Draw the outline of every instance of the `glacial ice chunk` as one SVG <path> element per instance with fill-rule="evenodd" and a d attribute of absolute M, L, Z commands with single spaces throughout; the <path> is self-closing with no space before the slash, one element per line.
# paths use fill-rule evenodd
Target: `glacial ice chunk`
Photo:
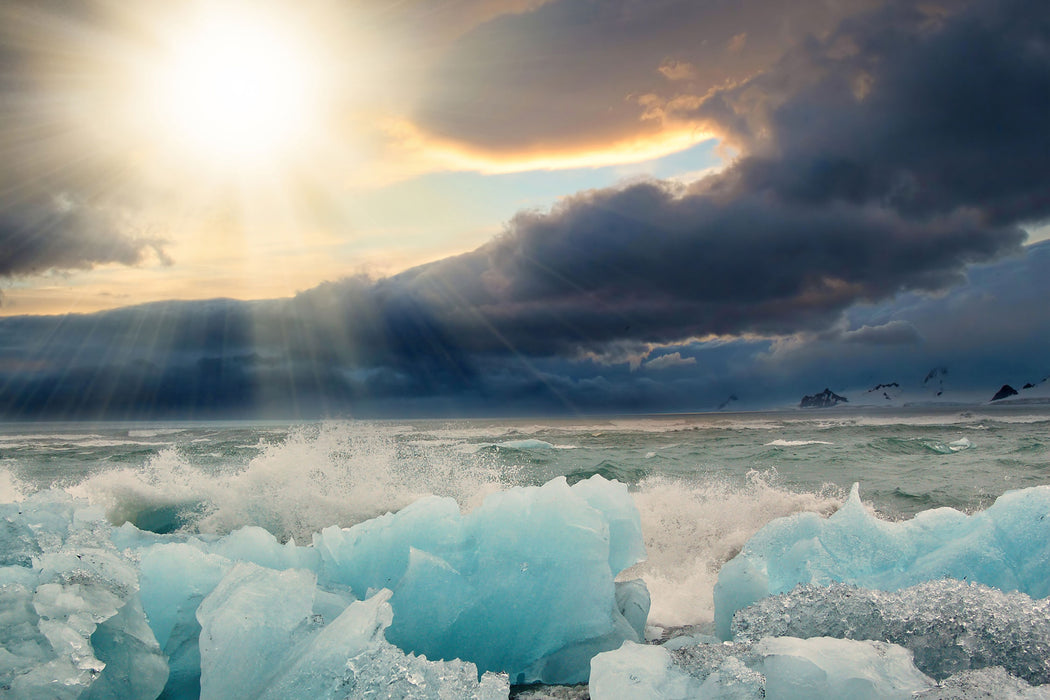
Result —
<path fill-rule="evenodd" d="M 842 698 L 879 700 L 911 698 L 913 693 L 931 688 L 935 683 L 913 666 L 910 651 L 896 645 L 880 642 L 816 638 L 769 637 L 755 642 L 692 645 L 673 650 L 657 646 L 643 646 L 626 642 L 619 650 L 598 655 L 592 661 L 590 691 L 592 700 L 660 698 L 664 700 L 686 700 L 697 698 L 796 700 L 838 700 Z"/>
<path fill-rule="evenodd" d="M 11 566 L 32 567 L 33 557 L 41 555 L 42 551 L 33 532 L 20 518 L 0 515 L 0 566 Z"/>
<path fill-rule="evenodd" d="M 139 598 L 137 594 L 130 598 L 118 612 L 98 625 L 90 640 L 95 656 L 106 665 L 101 674 L 78 700 L 122 700 L 134 698 L 155 698 L 165 686 L 169 673 L 168 665 L 146 620 Z"/>
<path fill-rule="evenodd" d="M 225 536 L 145 533 L 128 524 L 113 529 L 100 511 L 61 492 L 44 492 L 0 510 L 0 543 L 8 546 L 0 571 L 0 679 L 11 697 L 50 697 L 49 684 L 58 684 L 62 698 L 163 697 L 167 700 L 196 699 L 204 686 L 217 698 L 252 687 L 256 677 L 218 669 L 262 668 L 274 687 L 298 687 L 305 676 L 345 684 L 393 684 L 407 697 L 431 697 L 431 689 L 410 690 L 414 684 L 458 689 L 452 695 L 483 695 L 510 682 L 489 672 L 513 673 L 515 682 L 576 682 L 586 680 L 592 656 L 643 638 L 650 596 L 641 581 L 615 582 L 615 575 L 644 556 L 639 517 L 625 486 L 596 477 L 570 487 L 563 477 L 540 487 L 518 488 L 492 495 L 466 516 L 451 499 L 426 498 L 401 511 L 346 529 L 330 528 L 316 535 L 311 547 L 279 542 L 267 531 L 249 526 Z M 345 666 L 349 651 L 332 671 L 330 651 L 346 646 L 332 635 L 358 600 L 385 590 L 382 635 L 353 653 L 364 655 L 355 670 Z M 379 660 L 386 676 L 368 675 Z"/>
<path fill-rule="evenodd" d="M 1032 684 L 1050 684 L 1050 599 L 1035 601 L 1023 593 L 1006 593 L 981 585 L 947 580 L 923 583 L 894 593 L 863 589 L 841 583 L 827 586 L 799 586 L 793 592 L 767 598 L 736 613 L 732 622 L 733 639 L 756 639 L 769 636 L 828 637 L 889 641 L 912 650 L 917 668 L 938 680 L 961 671 L 999 666 Z"/>
<path fill-rule="evenodd" d="M 1050 485 L 1005 493 L 987 510 L 969 516 L 949 508 L 929 509 L 904 522 L 895 523 L 878 519 L 863 508 L 856 484 L 844 506 L 827 519 L 810 512 L 773 520 L 751 538 L 739 555 L 722 566 L 714 592 L 716 630 L 723 639 L 729 638 L 733 613 L 767 596 L 789 591 L 800 583 L 826 584 L 837 581 L 890 592 L 925 581 L 948 578 L 977 582 L 1006 591 L 1021 591 L 1036 599 L 1050 595 L 1050 503 Z"/>
<path fill-rule="evenodd" d="M 168 668 L 139 602 L 137 572 L 106 539 L 109 529 L 100 512 L 61 493 L 43 491 L 14 506 L 3 506 L 5 526 L 2 531 L 12 549 L 0 571 L 0 684 L 5 698 L 50 698 L 90 700 L 156 698 L 164 686 Z"/>
<path fill-rule="evenodd" d="M 954 675 L 939 683 L 934 687 L 916 694 L 917 700 L 1050 700 L 1050 686 L 1033 687 L 1024 681 L 1013 676 L 1000 667 L 991 667 L 978 670 L 964 671 Z"/>
<path fill-rule="evenodd" d="M 674 700 L 698 697 L 701 683 L 673 665 L 671 654 L 660 646 L 646 645 L 625 641 L 619 649 L 598 654 L 591 661 L 589 688 L 591 700 L 648 700 L 655 698 Z"/>
<path fill-rule="evenodd" d="M 930 687 L 929 679 L 913 665 L 911 654 L 904 648 L 889 643 L 815 638 L 804 640 L 788 637 L 760 639 L 754 650 L 764 656 L 761 669 L 766 678 L 766 698 L 784 700 L 813 700 L 817 698 L 849 698 L 853 700 L 889 700 L 893 698 L 910 699 L 913 693 Z"/>
<path fill-rule="evenodd" d="M 268 687 L 270 677 L 297 641 L 297 635 L 311 617 L 315 580 L 314 573 L 300 570 L 277 571 L 246 563 L 238 563 L 220 582 L 198 607 L 196 616 L 201 626 L 199 641 L 201 660 L 201 700 L 217 700 L 258 697 L 261 690 Z"/>
<path fill-rule="evenodd" d="M 315 700 L 338 700 L 349 697 L 457 698 L 485 700 L 508 697 L 509 683 L 506 675 L 487 673 L 479 680 L 476 665 L 457 660 L 430 662 L 426 658 L 408 655 L 385 640 L 384 633 L 394 615 L 388 602 L 390 590 L 382 590 L 367 601 L 354 602 L 330 623 L 312 612 L 316 588 L 313 573 L 301 570 L 277 571 L 242 562 L 234 567 L 199 607 L 197 615 L 201 623 L 201 700 L 220 698 L 224 700 L 304 698 Z"/>
<path fill-rule="evenodd" d="M 515 682 L 572 683 L 586 681 L 592 654 L 617 647 L 626 639 L 641 641 L 641 635 L 624 616 L 616 599 L 615 574 L 644 557 L 639 516 L 625 486 L 596 476 L 570 487 L 562 477 L 540 487 L 516 488 L 490 495 L 475 511 L 463 516 L 454 500 L 434 497 L 423 499 L 402 510 L 346 529 L 327 528 L 313 539 L 322 560 L 320 580 L 349 586 L 359 598 L 381 588 L 391 588 L 394 619 L 386 636 L 399 647 L 436 659 L 465 659 L 477 664 L 481 670 L 507 671 Z M 631 615 L 635 622 L 648 611 L 648 602 L 634 595 Z"/>
<path fill-rule="evenodd" d="M 140 588 L 143 606 L 157 639 L 169 662 L 169 677 L 164 690 L 166 699 L 196 698 L 200 692 L 201 659 L 198 643 L 201 627 L 196 617 L 196 611 L 203 599 L 214 590 L 233 563 L 222 557 L 204 552 L 196 547 L 183 543 L 152 545 L 140 553 Z"/>

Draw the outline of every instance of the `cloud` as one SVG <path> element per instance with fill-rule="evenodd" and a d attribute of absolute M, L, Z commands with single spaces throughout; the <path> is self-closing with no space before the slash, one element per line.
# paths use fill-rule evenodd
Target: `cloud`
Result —
<path fill-rule="evenodd" d="M 88 269 L 100 264 L 113 263 L 133 265 L 143 262 L 151 254 L 163 264 L 172 264 L 164 249 L 166 241 L 157 237 L 137 235 L 120 230 L 125 227 L 118 216 L 88 204 L 76 203 L 68 196 L 60 195 L 46 197 L 39 193 L 29 201 L 7 202 L 0 212 L 0 276 L 11 277 L 38 274 L 51 270 Z M 0 195 L 0 205 L 5 203 Z"/>
<path fill-rule="evenodd" d="M 739 85 L 712 93 L 684 117 L 712 122 L 747 154 L 720 185 L 728 192 L 766 192 L 803 207 L 835 202 L 876 203 L 917 219 L 969 207 L 991 224 L 1039 221 L 1050 215 L 1050 200 L 1044 190 L 1050 175 L 1050 160 L 1033 155 L 1050 151 L 1050 133 L 1042 116 L 1050 106 L 1050 55 L 1047 51 L 1049 6 L 1039 0 L 1006 0 L 1002 2 L 974 2 L 953 16 L 929 15 L 920 6 L 900 2 L 848 20 L 826 40 L 805 42 L 765 73 Z"/>
<path fill-rule="evenodd" d="M 854 302 L 882 300 L 907 290 L 939 290 L 960 282 L 965 266 L 1019 250 L 1025 235 L 1017 224 L 1046 217 L 1050 165 L 1031 154 L 1045 151 L 1050 135 L 1041 120 L 1050 90 L 1046 22 L 1031 21 L 1049 12 L 1042 3 L 1019 0 L 1009 3 L 979 3 L 944 19 L 899 4 L 848 22 L 824 41 L 811 40 L 764 75 L 706 97 L 691 117 L 710 120 L 728 132 L 746 153 L 735 165 L 686 191 L 655 183 L 578 195 L 548 213 L 524 213 L 515 218 L 504 235 L 473 253 L 406 273 L 390 282 L 391 291 L 426 300 L 428 313 L 472 352 L 497 351 L 501 346 L 530 354 L 565 353 L 570 348 L 626 340 L 665 343 L 692 336 L 789 333 L 826 326 Z M 993 67 L 970 75 L 955 68 L 976 63 Z"/>
<path fill-rule="evenodd" d="M 1045 293 L 1022 300 L 1046 278 L 1044 246 L 1024 255 L 1022 223 L 1047 218 L 1050 165 L 1040 157 L 1050 137 L 1043 123 L 1050 77 L 1050 8 L 1031 0 L 986 1 L 953 15 L 934 16 L 897 4 L 849 21 L 823 39 L 811 38 L 767 71 L 737 84 L 696 96 L 680 117 L 714 125 L 730 137 L 743 154 L 732 165 L 693 184 L 643 182 L 570 196 L 548 212 L 522 211 L 497 238 L 475 250 L 377 280 L 360 277 L 325 284 L 289 299 L 248 304 L 228 301 L 152 305 L 88 316 L 0 321 L 0 365 L 31 357 L 48 367 L 31 375 L 8 374 L 1 392 L 11 413 L 25 408 L 136 406 L 203 411 L 229 407 L 299 405 L 318 413 L 339 406 L 516 406 L 522 408 L 600 406 L 603 397 L 619 410 L 684 407 L 703 396 L 741 392 L 704 364 L 715 356 L 736 382 L 791 394 L 802 379 L 833 386 L 895 363 L 943 365 L 941 355 L 959 357 L 987 374 L 1008 341 L 1046 338 Z M 652 368 L 697 360 L 688 372 L 631 372 L 629 364 L 653 353 Z M 570 7 L 562 0 L 512 19 L 519 21 Z M 982 321 L 982 333 L 967 333 L 973 310 Z M 595 3 L 586 13 L 612 11 Z M 602 364 L 618 356 L 625 365 Z"/>
<path fill-rule="evenodd" d="M 976 3 L 953 15 L 932 15 L 899 3 L 848 20 L 823 39 L 811 38 L 763 74 L 703 96 L 686 116 L 727 132 L 744 154 L 730 167 L 690 186 L 651 182 L 577 194 L 547 212 L 521 212 L 500 236 L 476 250 L 372 283 L 358 279 L 324 286 L 297 298 L 295 307 L 308 319 L 324 308 L 333 325 L 346 321 L 359 359 L 375 357 L 400 367 L 419 363 L 470 379 L 478 357 L 599 357 L 614 347 L 681 343 L 693 338 L 774 336 L 827 330 L 858 302 L 874 304 L 903 293 L 944 290 L 963 281 L 966 267 L 1020 251 L 1025 234 L 1018 224 L 1045 216 L 1049 164 L 1031 155 L 1050 137 L 1040 118 L 1050 91 L 1050 53 L 1038 49 L 1048 42 L 1046 5 L 1032 0 Z M 563 0 L 505 21 L 541 22 L 548 15 L 611 21 L 625 17 L 610 6 L 580 8 Z M 915 340 L 906 327 L 887 320 L 851 335 L 855 342 Z M 995 68 L 966 75 L 956 67 L 978 63 Z M 645 12 L 631 20 L 656 22 L 662 15 Z"/>
<path fill-rule="evenodd" d="M 99 119 L 113 119 L 98 100 L 109 86 L 105 82 L 112 49 L 103 30 L 106 14 L 98 2 L 70 4 L 44 0 L 37 3 L 9 2 L 0 7 L 0 106 L 4 126 L 0 130 L 0 150 L 4 155 L 4 166 L 0 173 L 0 277 L 28 276 L 52 270 L 86 269 L 103 264 L 136 265 L 151 257 L 169 265 L 164 240 L 139 221 L 136 210 L 139 187 L 123 177 L 129 153 L 92 139 L 100 133 Z"/>
<path fill-rule="evenodd" d="M 728 43 L 727 47 L 727 51 L 736 53 L 742 51 L 746 45 L 747 37 L 746 31 L 733 36 Z"/>
<path fill-rule="evenodd" d="M 1045 349 L 1050 340 L 1050 315 L 1043 300 L 1050 294 L 1050 246 L 1045 242 L 1028 247 L 1023 254 L 991 264 L 972 267 L 967 282 L 936 296 L 909 294 L 871 306 L 851 308 L 846 322 L 859 328 L 868 341 L 885 339 L 871 336 L 871 331 L 886 330 L 891 336 L 902 330 L 902 343 L 861 342 L 851 333 L 803 334 L 780 340 L 748 364 L 755 371 L 774 377 L 789 377 L 800 382 L 831 382 L 841 387 L 857 387 L 895 380 L 917 389 L 931 368 L 948 368 L 954 388 L 976 388 L 993 391 L 1004 383 L 1035 381 L 1049 373 Z M 908 343 L 909 327 L 922 336 L 919 344 Z"/>
<path fill-rule="evenodd" d="M 589 358 L 470 353 L 447 343 L 453 338 L 430 334 L 431 345 L 411 346 L 425 335 L 387 312 L 364 305 L 367 296 L 354 297 L 349 307 L 325 307 L 320 298 L 258 302 L 232 301 L 160 303 L 83 316 L 0 318 L 0 414 L 11 417 L 168 417 L 368 415 L 486 415 L 580 411 L 713 410 L 732 393 L 753 408 L 795 404 L 800 396 L 825 386 L 860 387 L 888 381 L 918 384 L 931 367 L 949 367 L 954 387 L 996 388 L 1006 381 L 1036 381 L 1047 374 L 1045 349 L 1050 341 L 1050 316 L 1046 307 L 1050 244 L 1039 244 L 1019 256 L 970 269 L 969 282 L 936 296 L 914 293 L 848 310 L 849 326 L 860 329 L 908 324 L 924 335 L 922 345 L 851 343 L 847 334 L 815 333 L 776 343 L 760 339 L 727 339 L 653 348 L 654 364 L 674 355 L 697 363 L 664 372 L 632 371 L 626 357 L 617 365 L 593 363 Z M 361 295 L 373 294 L 374 282 L 358 280 Z M 327 294 L 330 303 L 347 297 Z"/>
<path fill-rule="evenodd" d="M 857 329 L 842 333 L 842 342 L 870 345 L 900 345 L 917 344 L 922 341 L 922 337 L 913 325 L 904 321 L 892 321 L 885 324 L 874 326 L 864 325 Z"/>
<path fill-rule="evenodd" d="M 697 68 L 688 62 L 680 61 L 671 58 L 667 58 L 659 65 L 658 72 L 668 80 L 673 81 L 680 81 L 694 79 L 697 75 Z"/>
<path fill-rule="evenodd" d="M 635 98 L 661 88 L 652 84 L 655 70 L 674 80 L 666 86 L 668 99 L 680 90 L 681 81 L 688 77 L 700 92 L 749 75 L 773 63 L 796 39 L 830 30 L 839 19 L 875 0 L 849 0 L 833 3 L 809 0 L 786 4 L 755 0 L 727 3 L 700 3 L 689 0 L 643 3 L 632 0 L 553 0 L 527 13 L 500 16 L 469 31 L 434 60 L 411 118 L 431 138 L 461 144 L 466 151 L 516 155 L 529 151 L 587 151 L 641 138 L 656 138 L 662 127 L 658 122 L 640 120 L 644 109 Z M 748 51 L 726 52 L 724 48 L 745 32 Z M 695 69 L 689 76 L 681 68 L 690 64 Z"/>
<path fill-rule="evenodd" d="M 645 362 L 643 366 L 647 369 L 660 370 L 678 367 L 696 365 L 696 358 L 692 357 L 683 358 L 678 351 L 672 353 L 661 355 Z"/>

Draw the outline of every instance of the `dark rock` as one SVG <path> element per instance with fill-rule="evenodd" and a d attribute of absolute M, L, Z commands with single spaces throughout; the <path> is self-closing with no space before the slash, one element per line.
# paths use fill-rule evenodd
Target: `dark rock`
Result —
<path fill-rule="evenodd" d="M 827 388 L 822 392 L 812 396 L 807 395 L 802 398 L 799 405 L 800 408 L 825 408 L 834 406 L 840 403 L 848 402 L 847 398 L 837 395 Z"/>
<path fill-rule="evenodd" d="M 1027 389 L 1034 388 L 1035 385 L 1029 382 L 1022 387 L 1022 389 Z"/>
<path fill-rule="evenodd" d="M 993 397 L 990 401 L 995 401 L 1003 399 L 1012 396 L 1017 395 L 1018 391 L 1014 389 L 1009 385 L 1004 384 L 1000 389 Z"/>
<path fill-rule="evenodd" d="M 934 380 L 943 380 L 944 377 L 948 375 L 948 369 L 944 367 L 935 367 L 929 371 L 923 381 L 924 386 Z"/>
<path fill-rule="evenodd" d="M 869 389 L 869 393 L 875 392 L 883 389 L 896 388 L 900 386 L 898 382 L 892 382 L 890 383 L 881 383 L 875 386 L 871 389 Z"/>

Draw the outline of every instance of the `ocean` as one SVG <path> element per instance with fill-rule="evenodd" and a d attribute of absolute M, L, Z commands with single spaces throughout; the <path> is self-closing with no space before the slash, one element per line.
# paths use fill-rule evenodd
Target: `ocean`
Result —
<path fill-rule="evenodd" d="M 95 507 L 113 527 L 126 524 L 182 543 L 196 535 L 210 542 L 250 525 L 264 528 L 282 544 L 310 545 L 312 537 L 330 527 L 348 528 L 403 509 L 426 496 L 452 497 L 464 515 L 478 508 L 490 495 L 521 487 L 538 487 L 562 476 L 570 486 L 597 475 L 626 484 L 641 526 L 646 558 L 620 573 L 617 580 L 642 579 L 652 601 L 644 632 L 650 644 L 683 634 L 714 633 L 713 592 L 721 566 L 738 554 L 752 536 L 773 520 L 805 511 L 828 516 L 840 509 L 854 483 L 865 506 L 882 520 L 904 522 L 921 512 L 947 506 L 967 514 L 982 512 L 1008 491 L 1050 484 L 1050 406 L 984 407 L 849 411 L 840 409 L 742 413 L 556 418 L 385 421 L 134 423 L 11 423 L 0 426 L 0 502 L 16 504 L 51 488 Z"/>

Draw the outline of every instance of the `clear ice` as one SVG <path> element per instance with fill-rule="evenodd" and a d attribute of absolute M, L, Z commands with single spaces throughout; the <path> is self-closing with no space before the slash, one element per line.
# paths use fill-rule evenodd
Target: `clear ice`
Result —
<path fill-rule="evenodd" d="M 0 567 L 0 693 L 4 698 L 105 700 L 157 698 L 166 683 L 169 669 L 140 604 L 137 569 L 109 542 L 110 527 L 100 511 L 76 502 L 63 492 L 45 492 L 20 503 L 0 506 L 0 551 L 4 552 L 4 565 Z"/>
<path fill-rule="evenodd" d="M 927 582 L 895 592 L 862 589 L 852 585 L 802 586 L 789 593 L 767 598 L 735 614 L 731 628 L 736 640 L 777 636 L 824 637 L 889 641 L 912 650 L 917 668 L 938 680 L 965 670 L 1000 667 L 1034 685 L 1050 683 L 1050 599 L 1035 601 L 1023 593 L 1006 593 L 982 585 L 950 580 Z"/>
<path fill-rule="evenodd" d="M 327 622 L 314 605 L 316 582 L 313 573 L 302 570 L 278 571 L 247 563 L 238 563 L 196 610 L 201 629 L 201 700 L 281 700 L 292 697 L 325 700 L 366 697 L 491 699 L 508 697 L 509 683 L 506 674 L 484 673 L 479 681 L 476 665 L 458 660 L 430 662 L 423 657 L 405 653 L 385 640 L 384 633 L 393 618 L 389 590 L 383 589 L 365 601 L 352 602 L 333 620 Z"/>
<path fill-rule="evenodd" d="M 802 639 L 788 637 L 764 638 L 754 643 L 699 644 L 669 651 L 661 646 L 644 646 L 627 643 L 619 650 L 598 655 L 593 659 L 590 687 L 592 700 L 647 700 L 652 697 L 667 700 L 687 700 L 695 698 L 810 700 L 910 699 L 915 692 L 930 688 L 934 683 L 914 667 L 907 649 L 887 643 L 824 638 Z"/>
<path fill-rule="evenodd" d="M 998 667 L 961 671 L 938 682 L 921 672 L 913 663 L 910 650 L 888 642 L 815 637 L 807 639 L 783 636 L 750 641 L 728 642 L 690 640 L 685 644 L 641 645 L 625 642 L 621 649 L 597 655 L 592 661 L 590 700 L 692 700 L 701 698 L 716 700 L 883 700 L 920 698 L 924 700 L 1050 700 L 1050 686 L 1034 686 Z"/>
<path fill-rule="evenodd" d="M 563 477 L 541 487 L 517 488 L 492 495 L 466 516 L 454 501 L 429 496 L 402 510 L 346 529 L 331 527 L 315 535 L 311 546 L 281 543 L 260 527 L 245 527 L 224 537 L 156 534 L 107 524 L 102 512 L 57 490 L 0 507 L 0 693 L 4 698 L 118 698 L 355 697 L 384 688 L 389 697 L 506 698 L 510 682 L 586 682 L 592 655 L 642 638 L 649 606 L 648 592 L 641 581 L 613 582 L 618 572 L 644 558 L 639 516 L 625 485 L 595 477 L 570 487 Z"/>
<path fill-rule="evenodd" d="M 730 638 L 733 614 L 767 596 L 791 591 L 797 584 L 842 582 L 890 592 L 926 581 L 950 578 L 980 583 L 1006 591 L 1020 591 L 1038 600 L 1050 594 L 1050 485 L 1005 493 L 988 509 L 969 516 L 949 508 L 929 509 L 904 522 L 890 522 L 878 519 L 863 507 L 856 484 L 843 507 L 827 518 L 808 512 L 772 521 L 750 539 L 740 553 L 721 568 L 714 591 L 716 631 L 723 640 Z"/>
<path fill-rule="evenodd" d="M 1050 486 L 1005 494 L 985 512 L 967 516 L 949 509 L 931 510 L 903 523 L 885 523 L 866 512 L 855 492 L 834 516 L 801 515 L 770 522 L 721 570 L 716 597 L 720 633 L 733 643 L 702 635 L 673 639 L 660 646 L 641 644 L 650 604 L 645 583 L 614 578 L 645 555 L 638 513 L 626 486 L 596 477 L 570 487 L 564 479 L 493 494 L 467 515 L 452 500 L 429 496 L 400 511 L 345 528 L 326 528 L 306 547 L 282 542 L 260 527 L 244 527 L 224 537 L 151 533 L 107 523 L 101 511 L 56 490 L 0 507 L 0 697 L 84 700 L 224 698 L 504 698 L 513 683 L 589 683 L 593 698 L 820 698 L 824 697 L 1047 698 L 1050 687 Z"/>
<path fill-rule="evenodd" d="M 649 603 L 647 591 L 637 584 L 615 586 L 614 578 L 620 571 L 645 558 L 639 516 L 625 485 L 595 476 L 570 487 L 562 477 L 537 488 L 515 488 L 488 496 L 479 508 L 463 516 L 453 499 L 427 497 L 396 513 L 376 518 L 348 529 L 328 528 L 314 538 L 314 548 L 321 554 L 320 581 L 349 587 L 359 598 L 378 588 L 391 588 L 394 618 L 386 637 L 399 647 L 435 659 L 462 659 L 476 663 L 479 669 L 508 672 L 514 682 L 574 683 L 587 681 L 590 658 L 596 653 L 618 647 L 624 640 L 641 641 Z"/>

